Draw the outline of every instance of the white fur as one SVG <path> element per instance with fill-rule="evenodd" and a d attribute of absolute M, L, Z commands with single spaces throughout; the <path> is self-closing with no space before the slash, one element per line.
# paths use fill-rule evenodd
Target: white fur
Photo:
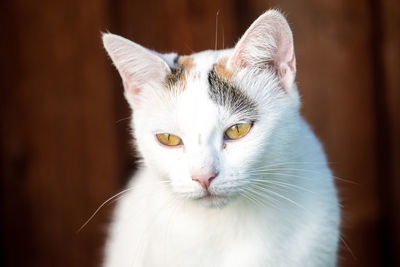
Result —
<path fill-rule="evenodd" d="M 206 51 L 192 55 L 195 66 L 187 73 L 185 90 L 167 90 L 159 77 L 165 77 L 171 62 L 171 55 L 164 58 L 124 39 L 111 34 L 104 34 L 104 44 L 124 81 L 127 99 L 134 110 L 132 124 L 137 147 L 143 158 L 143 165 L 128 185 L 128 190 L 118 203 L 105 251 L 104 267 L 159 266 L 278 266 L 326 267 L 335 266 L 339 229 L 339 209 L 333 179 L 320 143 L 299 114 L 300 103 L 294 79 L 295 75 L 293 47 L 290 30 L 284 17 L 275 11 L 268 11 L 252 25 L 235 49 L 219 51 Z M 235 72 L 233 80 L 257 105 L 259 117 L 247 136 L 235 141 L 223 140 L 224 131 L 230 126 L 241 121 L 240 115 L 234 114 L 210 100 L 207 76 L 214 63 L 226 56 Z M 219 174 L 210 184 L 209 191 L 218 197 L 205 199 L 206 191 L 199 184 L 191 179 L 191 170 L 211 166 L 218 168 Z M 253 38 L 265 41 L 257 44 L 257 49 L 262 49 L 262 45 L 276 49 L 267 56 L 274 58 L 274 69 L 259 66 L 255 57 L 263 57 L 254 51 Z M 182 138 L 184 145 L 173 148 L 161 146 L 156 140 L 155 133 L 171 133 Z M 251 33 L 260 27 L 281 33 L 276 35 L 261 31 L 254 38 Z M 243 66 L 234 62 L 241 56 L 250 60 Z M 286 70 L 283 76 L 278 73 L 283 65 Z M 137 88 L 132 92 L 131 83 Z M 282 39 L 289 43 L 282 44 Z"/>

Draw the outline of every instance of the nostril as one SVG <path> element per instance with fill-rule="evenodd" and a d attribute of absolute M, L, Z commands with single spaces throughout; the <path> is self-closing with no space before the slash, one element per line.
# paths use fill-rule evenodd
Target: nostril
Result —
<path fill-rule="evenodd" d="M 211 183 L 211 181 L 215 179 L 216 175 L 211 177 L 208 179 L 208 182 Z"/>
<path fill-rule="evenodd" d="M 208 190 L 209 184 L 210 184 L 212 180 L 214 180 L 217 175 L 215 174 L 211 175 L 213 176 L 207 175 L 198 175 L 194 177 L 192 175 L 192 180 L 199 183 L 204 189 Z"/>

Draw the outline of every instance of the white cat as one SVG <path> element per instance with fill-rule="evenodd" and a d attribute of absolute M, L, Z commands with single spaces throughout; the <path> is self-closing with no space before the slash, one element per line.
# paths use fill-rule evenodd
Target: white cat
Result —
<path fill-rule="evenodd" d="M 106 245 L 104 267 L 156 266 L 278 266 L 325 267 L 335 266 L 339 235 L 340 213 L 334 182 L 321 145 L 299 113 L 300 101 L 295 80 L 296 68 L 292 33 L 284 16 L 277 11 L 271 10 L 258 17 L 233 49 L 217 51 L 206 51 L 187 56 L 172 54 L 158 54 L 114 34 L 103 34 L 104 45 L 123 80 L 126 98 L 133 110 L 132 125 L 138 150 L 143 158 L 143 164 L 128 186 L 118 204 Z"/>

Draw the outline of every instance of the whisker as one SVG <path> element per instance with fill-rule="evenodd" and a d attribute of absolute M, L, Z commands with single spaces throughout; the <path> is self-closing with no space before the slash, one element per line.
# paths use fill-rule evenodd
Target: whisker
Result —
<path fill-rule="evenodd" d="M 312 166 L 319 165 L 323 166 L 326 165 L 326 162 L 313 162 L 295 161 L 288 161 L 284 162 L 271 164 L 267 164 L 259 167 L 252 168 L 256 170 L 259 169 L 264 169 L 274 167 L 284 166 L 293 165 L 299 165 Z"/>
<path fill-rule="evenodd" d="M 134 188 L 128 188 L 116 194 L 109 198 L 100 205 L 95 211 L 86 221 L 77 231 L 77 233 L 80 233 L 83 228 L 91 221 L 104 206 L 114 199 L 123 194 L 133 189 Z"/>
<path fill-rule="evenodd" d="M 259 200 L 252 191 L 248 188 L 241 190 L 240 194 L 250 201 L 258 206 L 266 207 L 266 204 Z M 250 195 L 248 194 L 246 193 L 250 193 Z"/>
<path fill-rule="evenodd" d="M 255 184 L 264 185 L 275 185 L 283 187 L 289 189 L 299 189 L 298 190 L 313 194 L 317 194 L 316 193 L 308 189 L 294 184 L 286 183 L 279 181 L 273 180 L 252 180 L 252 182 L 254 181 Z"/>
<path fill-rule="evenodd" d="M 186 43 L 184 43 L 185 47 L 190 50 L 191 53 L 195 53 L 193 49 L 191 49 L 189 45 Z"/>
<path fill-rule="evenodd" d="M 217 50 L 218 36 L 218 21 L 219 11 L 220 11 L 219 9 L 216 13 L 216 26 L 215 30 L 216 28 L 215 33 L 215 49 L 213 50 Z"/>
<path fill-rule="evenodd" d="M 124 196 L 124 194 L 134 189 L 136 189 L 144 186 L 146 185 L 142 185 L 140 186 L 134 186 L 125 189 L 117 193 L 109 198 L 100 205 L 94 212 L 85 222 L 76 232 L 76 233 L 80 233 L 83 229 L 83 228 L 87 226 L 87 225 L 99 212 L 103 207 L 114 202 L 115 201 L 119 200 L 120 198 Z M 156 183 L 163 184 L 163 183 L 168 185 L 169 181 L 159 181 Z"/>
<path fill-rule="evenodd" d="M 272 194 L 285 200 L 302 209 L 306 211 L 308 211 L 305 208 L 291 199 L 280 194 L 274 191 L 270 190 L 265 190 L 265 188 L 255 185 L 255 189 L 258 190 L 256 189 L 260 190 L 260 193 L 263 193 Z"/>
<path fill-rule="evenodd" d="M 130 117 L 132 116 L 128 116 L 128 117 L 123 118 L 116 121 L 115 123 L 117 124 L 121 122 L 132 118 Z"/>
<path fill-rule="evenodd" d="M 262 194 L 258 192 L 253 189 L 249 189 L 248 193 L 252 195 L 248 196 L 255 200 L 256 205 L 269 209 L 271 208 L 275 209 L 279 209 L 279 201 L 275 198 L 271 196 L 266 194 Z M 268 202 L 268 206 L 267 204 Z"/>
<path fill-rule="evenodd" d="M 343 236 L 340 234 L 339 237 L 342 242 L 343 243 L 345 247 L 351 255 L 354 260 L 358 259 L 356 258 L 355 255 L 351 249 L 348 245 Z"/>
<path fill-rule="evenodd" d="M 224 27 L 222 23 L 221 23 L 222 37 L 222 49 L 224 49 Z"/>
<path fill-rule="evenodd" d="M 307 172 L 319 175 L 327 175 L 323 173 L 313 170 L 307 169 L 287 168 L 282 168 L 270 169 L 268 168 L 264 170 L 259 170 L 253 171 L 255 170 L 249 170 L 249 172 L 257 173 L 262 174 L 262 173 L 267 174 L 278 174 L 274 172 L 276 171 L 296 171 Z M 358 183 L 355 182 L 351 180 L 346 179 L 336 176 L 330 174 L 333 178 L 339 181 L 357 185 Z M 296 177 L 305 178 L 304 176 L 300 176 L 300 175 Z M 286 174 L 289 176 L 293 176 L 293 174 Z M 287 175 L 284 173 L 279 173 L 282 175 Z"/>

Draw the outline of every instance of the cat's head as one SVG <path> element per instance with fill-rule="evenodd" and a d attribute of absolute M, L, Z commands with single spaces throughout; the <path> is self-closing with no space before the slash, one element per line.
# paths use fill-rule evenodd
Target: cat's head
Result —
<path fill-rule="evenodd" d="M 284 15 L 271 9 L 259 17 L 249 28 L 233 49 L 216 51 L 206 51 L 187 56 L 178 56 L 174 54 L 158 54 L 128 40 L 112 34 L 103 34 L 104 45 L 121 76 L 124 84 L 126 98 L 133 110 L 132 126 L 139 150 L 147 167 L 157 172 L 161 179 L 168 181 L 173 192 L 184 197 L 212 206 L 223 205 L 244 193 L 251 181 L 258 178 L 255 168 L 285 158 L 291 151 L 292 140 L 296 135 L 299 112 L 299 99 L 297 89 L 294 82 L 296 70 L 292 34 Z"/>

